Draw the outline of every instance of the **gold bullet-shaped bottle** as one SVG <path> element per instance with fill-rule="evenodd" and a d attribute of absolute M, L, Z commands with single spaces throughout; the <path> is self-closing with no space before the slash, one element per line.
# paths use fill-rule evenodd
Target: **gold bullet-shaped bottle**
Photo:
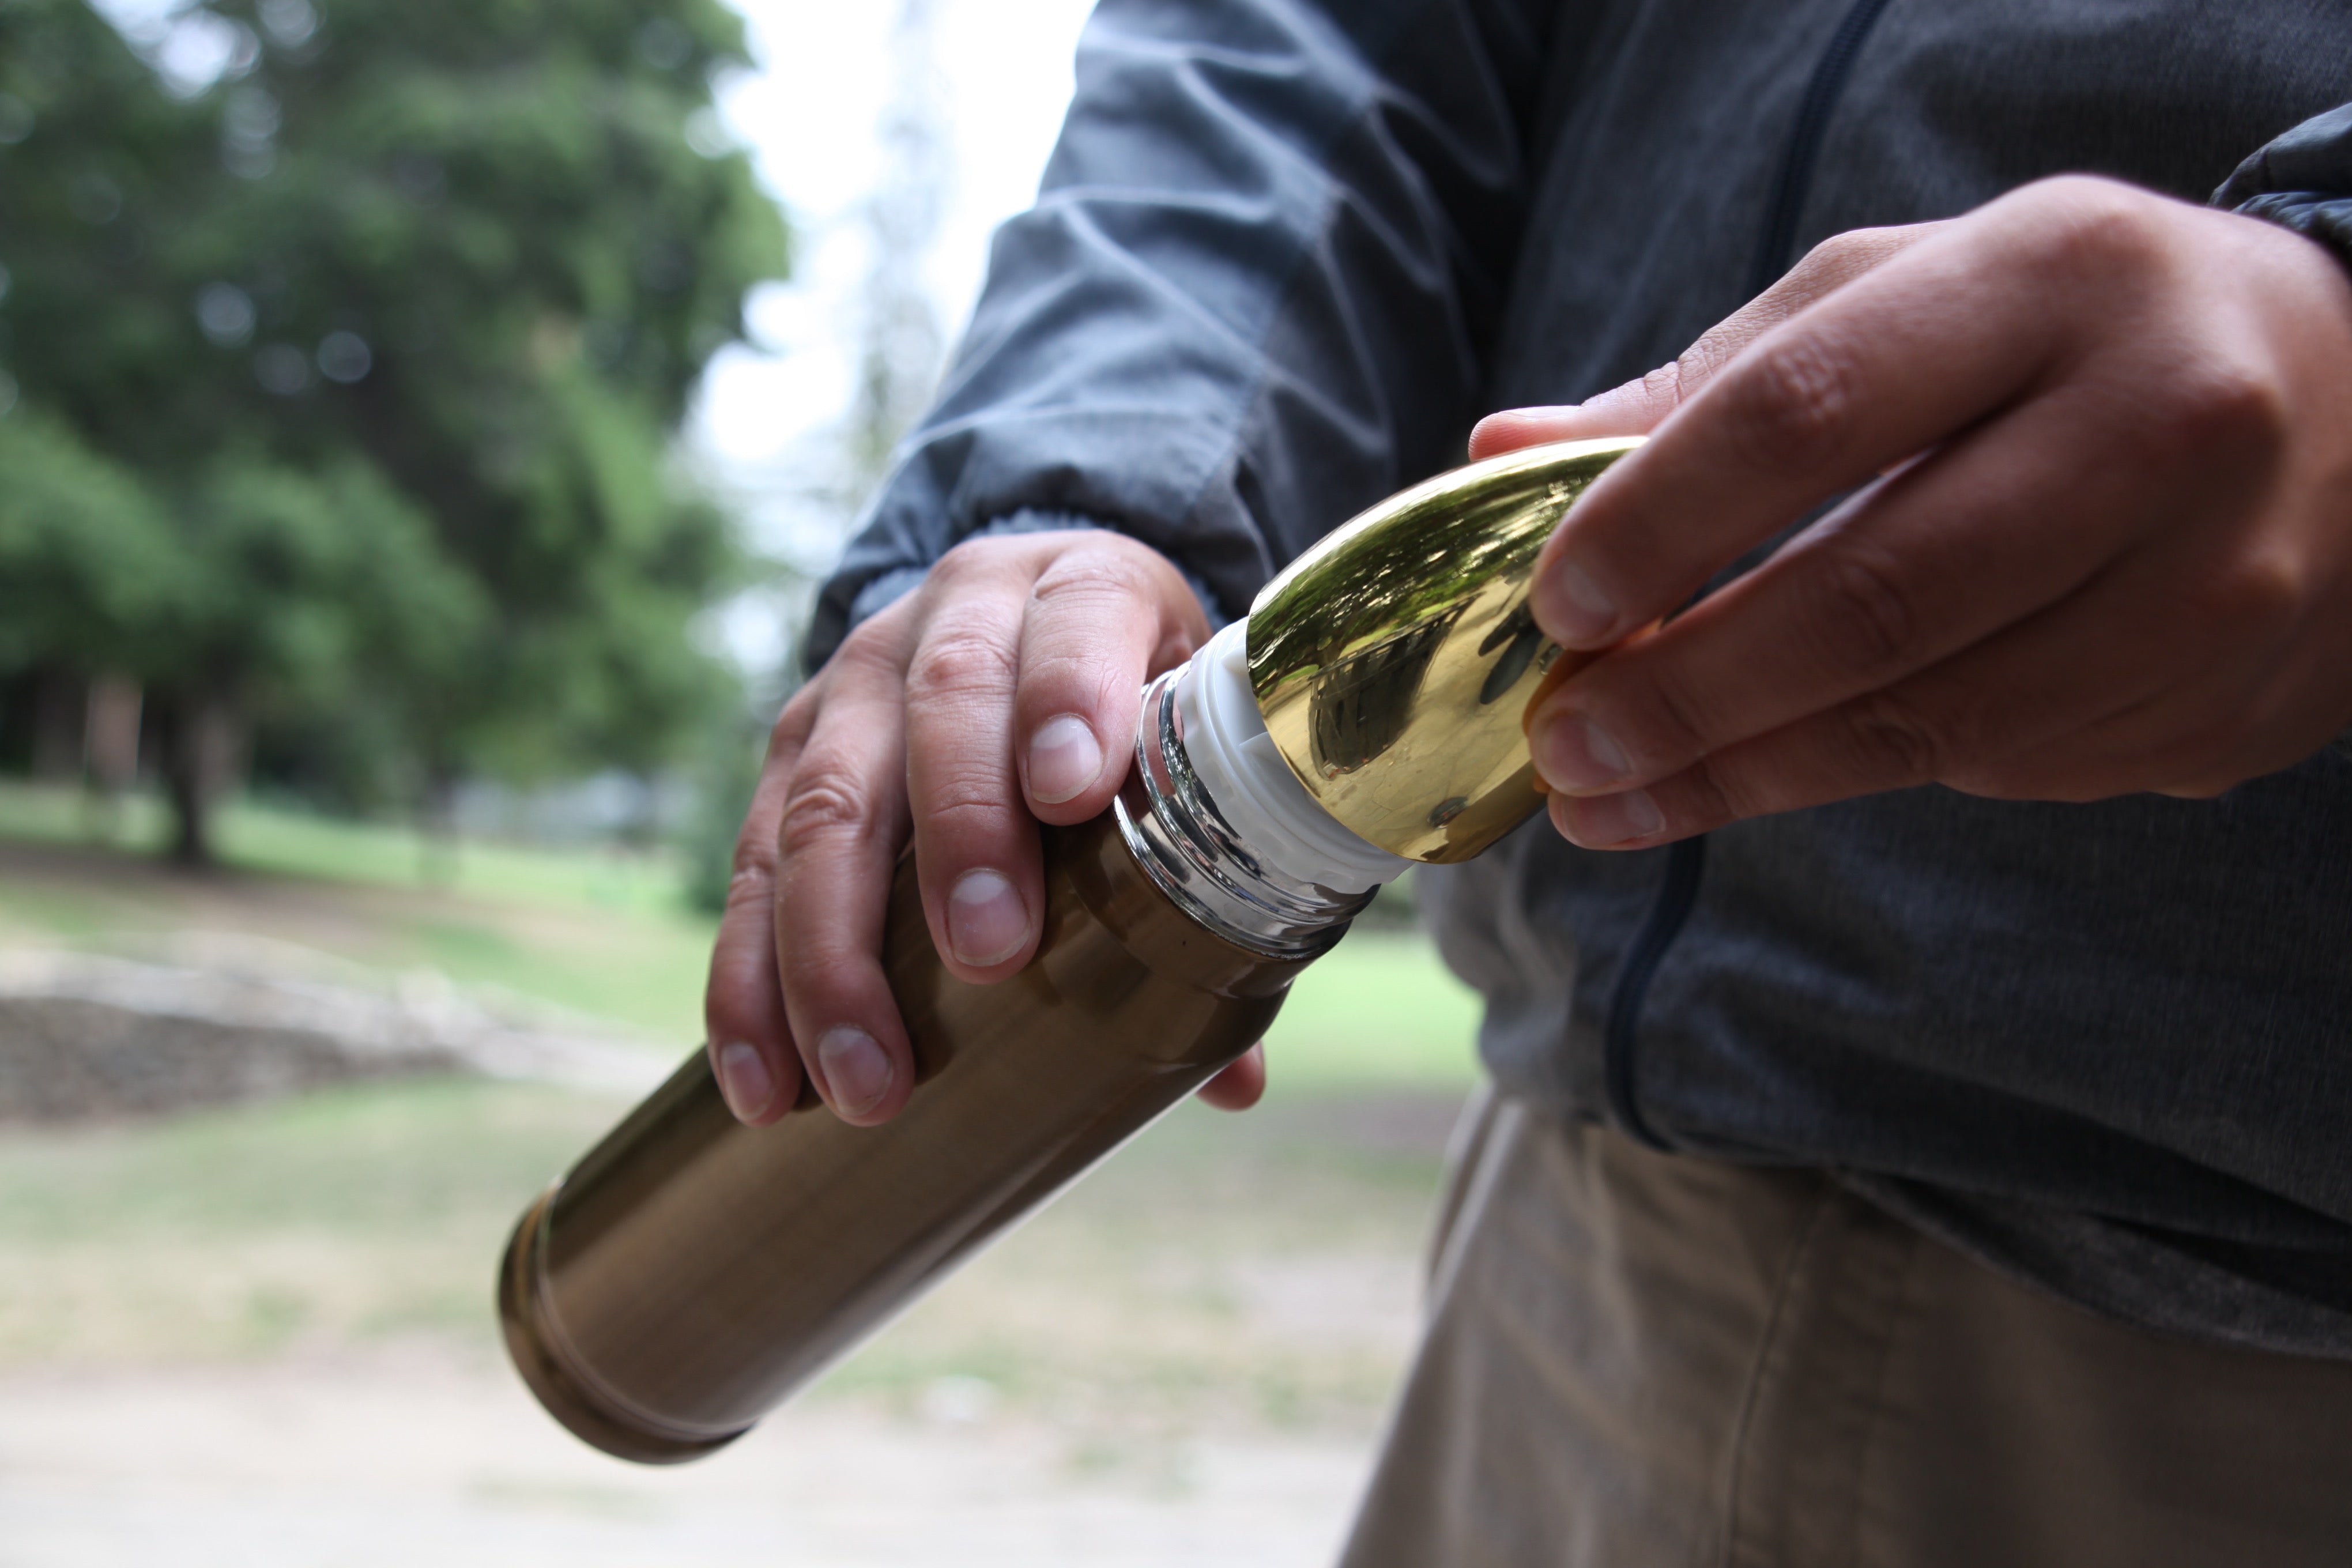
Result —
<path fill-rule="evenodd" d="M 950 975 L 930 942 L 909 860 L 899 867 L 886 921 L 884 963 L 917 1056 L 917 1085 L 899 1116 L 879 1129 L 848 1127 L 810 1096 L 766 1129 L 734 1121 L 699 1051 L 524 1213 L 500 1269 L 499 1298 L 508 1346 L 541 1404 L 583 1439 L 625 1459 L 681 1462 L 729 1442 L 984 1246 L 1196 1089 L 1264 1035 L 1296 974 L 1336 942 L 1378 886 L 1414 862 L 1457 862 L 1493 844 L 1541 804 L 1520 726 L 1528 699 L 1560 654 L 1535 627 L 1527 597 L 1538 549 L 1583 489 L 1637 438 L 1535 447 L 1444 474 L 1376 506 L 1324 540 L 1261 593 L 1249 616 L 1147 688 L 1134 767 L 1112 811 L 1080 827 L 1045 829 L 1046 915 L 1036 957 L 1012 980 L 978 987 Z"/>

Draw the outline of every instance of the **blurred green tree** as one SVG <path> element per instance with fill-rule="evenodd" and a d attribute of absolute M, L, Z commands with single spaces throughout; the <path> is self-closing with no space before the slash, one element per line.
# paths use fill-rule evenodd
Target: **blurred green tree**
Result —
<path fill-rule="evenodd" d="M 0 422 L 0 669 L 26 668 L 46 660 L 89 670 L 119 669 L 124 638 L 168 614 L 177 598 L 178 539 L 138 478 L 83 443 L 74 431 L 36 410 L 17 409 Z"/>
<path fill-rule="evenodd" d="M 430 801 L 471 771 L 522 778 L 605 765 L 648 771 L 674 754 L 729 696 L 727 675 L 692 645 L 688 624 L 742 566 L 727 521 L 670 470 L 667 445 L 704 362 L 740 331 L 743 294 L 786 264 L 784 223 L 715 125 L 711 78 L 745 62 L 740 21 L 714 0 L 226 0 L 165 17 L 138 50 L 79 0 L 0 0 L 0 403 L 21 402 L 0 445 L 0 492 L 20 484 L 16 463 L 47 462 L 47 522 L 0 521 L 0 573 L 75 584 L 50 614 L 0 640 L 0 664 L 43 660 L 145 680 L 187 858 L 208 855 L 207 814 L 257 723 L 280 765 L 355 787 L 405 771 L 408 794 Z M 210 62 L 209 80 L 173 79 L 189 58 Z M 110 518 L 95 533 L 69 521 L 98 509 Z"/>

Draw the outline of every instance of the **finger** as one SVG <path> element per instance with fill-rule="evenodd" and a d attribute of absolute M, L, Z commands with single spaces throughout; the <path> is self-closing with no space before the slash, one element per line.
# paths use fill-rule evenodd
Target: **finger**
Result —
<path fill-rule="evenodd" d="M 1701 337 L 1675 361 L 1575 405 L 1506 410 L 1483 418 L 1470 436 L 1469 456 L 1475 460 L 1539 443 L 1647 434 L 1758 337 L 1939 228 L 1939 223 L 1849 231 L 1817 245 L 1788 275 Z"/>
<path fill-rule="evenodd" d="M 1685 601 L 1725 564 L 1815 506 L 1991 415 L 2023 395 L 2073 352 L 2081 329 L 2079 294 L 2100 257 L 2095 242 L 2062 243 L 2095 230 L 2101 208 L 2118 205 L 2111 186 L 2081 181 L 2049 183 L 2097 191 L 2063 225 L 2020 221 L 2017 196 L 1925 237 L 1762 334 L 1685 401 L 1650 440 L 1598 480 L 1544 547 L 1532 597 L 1539 626 L 1566 647 L 1601 647 Z M 2030 201 L 2044 210 L 2052 198 L 2045 185 Z"/>
<path fill-rule="evenodd" d="M 1598 395 L 1580 405 L 1524 407 L 1501 411 L 1484 416 L 1473 429 L 1466 454 L 1473 462 L 1536 445 L 1649 433 L 1675 406 L 1677 365 L 1671 363 L 1636 380 Z"/>
<path fill-rule="evenodd" d="M 887 1121 L 903 1103 L 914 1079 L 911 1049 L 879 961 L 883 925 L 904 818 L 905 752 L 896 637 L 878 635 L 847 642 L 826 668 L 826 698 L 794 768 L 777 826 L 778 867 L 773 903 L 778 965 L 792 1036 L 820 1092 L 843 1120 L 863 1126 Z"/>
<path fill-rule="evenodd" d="M 1534 782 L 1538 792 L 1549 795 L 1554 788 L 1543 772 L 1544 752 L 1559 743 L 1544 732 L 1546 728 L 1559 721 L 1559 705 L 1552 700 L 1553 695 L 1601 655 L 1588 651 L 1561 650 L 1530 695 L 1527 707 L 1522 710 L 1521 727 L 1538 767 Z M 1656 628 L 1652 626 L 1628 639 L 1629 645 L 1654 633 Z"/>
<path fill-rule="evenodd" d="M 1065 825 L 1087 821 L 1107 808 L 1124 778 L 1139 719 L 1141 686 L 1149 675 L 1180 661 L 1207 638 L 1207 624 L 1190 589 L 1163 558 L 1133 542 L 1103 534 L 1059 553 L 1037 579 L 1029 597 L 1021 630 L 1015 715 L 1023 788 L 1030 809 L 1044 821 Z"/>
<path fill-rule="evenodd" d="M 1196 1091 L 1202 1100 L 1214 1109 L 1230 1112 L 1249 1110 L 1262 1099 L 1266 1080 L 1263 1044 L 1253 1044 L 1244 1055 L 1227 1066 Z"/>
<path fill-rule="evenodd" d="M 2095 717 L 2088 701 L 2066 709 L 2021 699 L 2009 751 L 1956 763 L 1949 783 L 1972 794 L 2082 802 L 2144 790 L 2200 799 L 2302 761 L 2343 731 L 2349 715 L 2324 676 L 2344 668 L 2352 642 L 2301 567 L 2239 540 L 2220 542 L 2178 535 L 2122 562 L 2079 597 L 2081 635 L 2042 647 L 2028 642 L 2019 658 L 2064 660 L 2068 678 L 2112 697 Z"/>
<path fill-rule="evenodd" d="M 770 754 L 734 851 L 733 868 L 707 982 L 704 1004 L 707 1047 L 718 1083 L 732 1112 L 748 1125 L 762 1125 L 784 1112 L 798 1094 L 801 1067 L 788 1026 L 777 966 L 774 931 L 775 838 L 787 788 L 814 705 L 789 707 L 772 737 Z"/>
<path fill-rule="evenodd" d="M 1035 825 L 1024 802 L 1013 758 L 1014 709 L 1024 616 L 1041 556 L 1036 542 L 1024 540 L 961 546 L 935 565 L 925 588 L 924 627 L 908 664 L 904 695 L 907 793 L 927 918 L 937 950 L 950 971 L 964 980 L 986 984 L 1016 972 L 1033 953 L 1041 926 L 1044 881 Z"/>
<path fill-rule="evenodd" d="M 1574 842 L 1594 848 L 1643 848 L 1748 818 L 1934 782 L 1992 798 L 2085 801 L 2158 787 L 2182 770 L 2183 745 L 2228 723 L 2231 697 L 2245 685 L 2211 679 L 2206 639 L 2183 637 L 2179 621 L 2146 614 L 2153 585 L 2177 586 L 2180 563 L 2145 554 L 2127 559 L 2063 601 L 1926 671 L 1717 752 L 1648 787 L 1592 797 L 1552 796 L 1554 822 Z"/>
<path fill-rule="evenodd" d="M 2109 400 L 2063 390 L 2026 403 L 1993 425 L 1865 489 L 1759 567 L 1649 637 L 1613 651 L 1540 701 L 1529 717 L 1530 745 L 1539 773 L 1554 789 L 1574 794 L 1609 792 L 1673 775 L 1707 754 L 1906 679 L 2071 595 L 2140 537 L 2208 512 L 2239 477 L 2225 465 L 2176 452 L 2114 453 Z"/>

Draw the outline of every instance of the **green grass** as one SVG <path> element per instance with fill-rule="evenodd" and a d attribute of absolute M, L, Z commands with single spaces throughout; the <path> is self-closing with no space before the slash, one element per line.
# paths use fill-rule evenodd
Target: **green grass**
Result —
<path fill-rule="evenodd" d="M 1370 930 L 1355 934 L 1305 974 L 1269 1037 L 1269 1102 L 1244 1117 L 1185 1106 L 835 1373 L 819 1395 L 917 1412 L 943 1379 L 984 1380 L 990 1396 L 1121 1455 L 1203 1426 L 1369 1428 L 1391 1387 L 1409 1328 L 1396 1310 L 1419 1248 L 1446 1125 L 1472 1073 L 1473 1000 L 1417 936 Z M 626 1109 L 612 1100 L 552 1088 L 453 1080 L 356 1087 L 281 1102 L 109 1126 L 0 1131 L 0 1369 L 206 1362 L 319 1352 L 419 1334 L 498 1362 L 489 1298 L 491 1269 L 520 1208 Z M 559 1002 L 681 1050 L 694 1038 L 711 922 L 679 908 L 658 860 L 468 845 L 449 884 L 423 883 L 411 835 L 246 805 L 225 821 L 226 869 L 189 876 L 153 858 L 161 824 L 130 813 L 113 847 L 91 845 L 74 796 L 0 785 L 0 945 L 62 943 L 135 952 L 194 933 L 296 943 L 385 975 L 430 967 L 464 984 Z M 1303 1289 L 1326 1291 L 1328 1312 L 1282 1308 Z M 1392 1305 L 1359 1322 L 1367 1278 Z"/>
<path fill-rule="evenodd" d="M 72 1242 L 107 1232 L 124 1238 L 215 1239 L 265 1230 L 363 1231 L 374 1237 L 427 1237 L 446 1232 L 453 1215 L 513 1207 L 578 1154 L 619 1109 L 605 1097 L 443 1079 L 339 1089 L 280 1102 L 89 1129 L 12 1129 L 0 1142 L 0 1240 L 19 1244 Z"/>
<path fill-rule="evenodd" d="M 318 949 L 387 974 L 430 968 L 460 984 L 555 1004 L 681 1047 L 700 1037 L 700 997 L 714 921 L 682 907 L 670 864 L 658 857 L 466 843 L 446 882 L 425 882 L 417 836 L 401 827 L 344 822 L 247 804 L 223 815 L 224 875 L 179 875 L 155 858 L 163 826 L 152 803 L 132 799 L 113 844 L 91 848 L 81 798 L 71 791 L 0 784 L 0 942 L 121 947 L 190 931 L 235 931 Z M 1472 1079 L 1475 1001 L 1417 934 L 1358 931 L 1303 976 L 1268 1038 L 1272 1093 L 1465 1085 Z M 7 856 L 8 844 L 49 847 L 47 857 Z"/>
<path fill-rule="evenodd" d="M 701 986 L 715 921 L 685 908 L 677 894 L 675 868 L 663 857 L 593 849 L 560 850 L 467 842 L 431 880 L 417 835 L 396 826 L 343 822 L 245 803 L 223 813 L 218 871 L 185 874 L 159 858 L 163 826 L 151 802 L 129 800 L 112 834 L 100 834 L 75 792 L 0 784 L 0 942 L 140 951 L 192 932 L 256 937 L 316 950 L 389 976 L 421 969 L 440 972 L 463 986 L 502 991 L 607 1021 L 661 1043 L 683 1046 L 699 1038 Z"/>
<path fill-rule="evenodd" d="M 1300 977 L 1266 1041 L 1270 1093 L 1407 1087 L 1466 1088 L 1477 1076 L 1474 1040 L 1479 1014 L 1476 995 L 1448 971 L 1426 940 L 1413 933 L 1354 932 Z"/>
<path fill-rule="evenodd" d="M 414 827 L 331 817 L 245 800 L 221 809 L 215 832 L 224 865 L 240 871 L 401 887 L 428 886 L 462 897 L 667 912 L 678 904 L 679 869 L 667 853 L 600 848 L 544 848 L 466 840 L 452 853 L 430 846 Z M 160 854 L 168 841 L 169 819 L 161 801 L 149 795 L 131 795 L 110 815 L 74 789 L 0 780 L 0 838 L 51 844 L 104 844 L 142 857 Z"/>
<path fill-rule="evenodd" d="M 44 1130 L 15 1127 L 0 1139 L 0 1364 L 109 1364 L 243 1358 L 305 1346 L 327 1348 L 403 1333 L 454 1334 L 488 1354 L 488 1281 L 506 1226 L 529 1195 L 577 1154 L 620 1109 L 611 1101 L 540 1087 L 449 1081 L 339 1089 L 283 1102 L 110 1126 Z"/>
<path fill-rule="evenodd" d="M 1427 1092 L 1289 1098 L 1238 1117 L 1184 1106 L 835 1372 L 818 1394 L 915 1414 L 943 1378 L 983 1380 L 987 1396 L 1082 1435 L 1121 1439 L 1215 1426 L 1368 1428 L 1390 1390 L 1409 1325 L 1399 1311 L 1425 1221 L 1454 1096 Z M 0 1371 L 244 1361 L 425 1337 L 493 1367 L 499 1358 L 491 1300 L 494 1266 L 521 1207 L 618 1116 L 618 1101 L 546 1087 L 452 1080 L 340 1089 L 295 1100 L 110 1126 L 0 1132 Z M 1360 1290 L 1368 1279 L 1391 1300 L 1367 1320 Z M 1328 1304 L 1299 1311 L 1302 1288 Z M 1287 1311 L 1263 1306 L 1269 1287 Z"/>
<path fill-rule="evenodd" d="M 166 841 L 168 820 L 159 802 L 145 795 L 130 798 L 113 809 L 102 809 L 78 789 L 0 780 L 0 837 L 30 842 L 79 843 L 100 838 L 138 853 L 159 852 Z"/>
<path fill-rule="evenodd" d="M 226 812 L 221 829 L 222 853 L 229 864 L 252 871 L 407 886 L 424 882 L 463 896 L 667 914 L 679 903 L 678 868 L 667 854 L 593 847 L 560 850 L 467 841 L 425 869 L 431 858 L 419 834 L 408 828 L 342 821 L 247 805 Z"/>

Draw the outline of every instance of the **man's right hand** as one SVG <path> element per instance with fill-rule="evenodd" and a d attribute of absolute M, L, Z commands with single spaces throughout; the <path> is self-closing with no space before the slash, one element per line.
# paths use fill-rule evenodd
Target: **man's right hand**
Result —
<path fill-rule="evenodd" d="M 1179 573 L 1154 550 L 1118 534 L 1090 530 L 973 539 L 948 552 L 917 590 L 859 626 L 782 712 L 738 848 L 705 999 L 708 1037 L 719 1084 L 736 1115 L 754 1126 L 774 1121 L 795 1102 L 803 1069 L 836 1115 L 859 1126 L 881 1123 L 898 1112 L 913 1085 L 911 1047 L 879 962 L 885 914 L 897 858 L 912 833 L 926 919 L 948 970 L 982 984 L 1008 978 L 1030 960 L 1039 938 L 1044 894 L 1038 822 L 1076 825 L 1106 809 L 1127 773 L 1144 680 L 1186 658 L 1209 634 L 1202 609 Z M 1254 1053 L 1227 1075 L 1245 1080 L 1258 1070 Z"/>

